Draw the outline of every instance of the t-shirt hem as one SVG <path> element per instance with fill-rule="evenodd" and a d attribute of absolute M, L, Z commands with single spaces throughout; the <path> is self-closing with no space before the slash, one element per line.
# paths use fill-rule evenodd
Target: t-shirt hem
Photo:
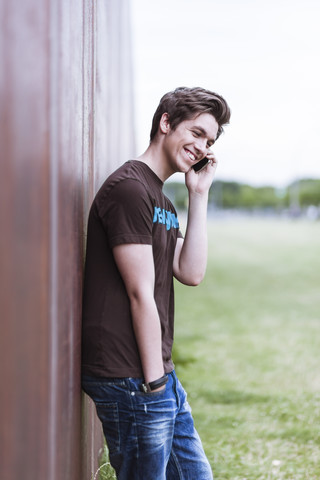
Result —
<path fill-rule="evenodd" d="M 109 369 L 101 367 L 87 366 L 83 365 L 81 371 L 82 375 L 89 376 L 104 378 L 125 378 L 129 377 L 136 378 L 143 378 L 142 370 L 137 369 Z"/>
<path fill-rule="evenodd" d="M 143 373 L 141 369 L 109 369 L 102 367 L 98 366 L 86 365 L 82 365 L 81 374 L 85 376 L 89 376 L 103 378 L 129 378 L 127 377 L 136 378 L 143 378 Z M 166 374 L 170 373 L 176 368 L 172 361 L 170 361 L 164 365 L 164 369 Z"/>

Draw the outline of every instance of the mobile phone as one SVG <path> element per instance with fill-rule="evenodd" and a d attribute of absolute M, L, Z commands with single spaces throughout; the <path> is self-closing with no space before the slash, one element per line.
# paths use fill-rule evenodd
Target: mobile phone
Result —
<path fill-rule="evenodd" d="M 206 157 L 204 157 L 204 158 L 192 166 L 192 167 L 196 173 L 199 173 L 202 169 L 206 167 L 210 160 Z"/>

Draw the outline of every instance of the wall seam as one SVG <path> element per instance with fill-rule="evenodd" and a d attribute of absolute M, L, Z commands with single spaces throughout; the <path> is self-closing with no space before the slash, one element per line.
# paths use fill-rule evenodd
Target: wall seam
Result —
<path fill-rule="evenodd" d="M 57 379 L 58 367 L 57 363 L 58 341 L 58 332 L 56 323 L 58 316 L 58 212 L 57 204 L 58 194 L 58 173 L 59 163 L 58 154 L 59 136 L 57 119 L 59 114 L 59 67 L 58 63 L 59 55 L 59 35 L 57 35 L 58 30 L 59 8 L 59 2 L 49 2 L 50 25 L 49 30 L 50 47 L 49 52 L 49 130 L 50 134 L 49 145 L 49 206 L 50 215 L 49 226 L 49 269 L 50 273 L 49 278 L 49 350 L 48 354 L 49 366 L 49 406 L 48 433 L 49 437 L 48 452 L 48 480 L 56 480 L 57 450 L 56 451 L 57 437 L 57 398 L 58 384 Z"/>

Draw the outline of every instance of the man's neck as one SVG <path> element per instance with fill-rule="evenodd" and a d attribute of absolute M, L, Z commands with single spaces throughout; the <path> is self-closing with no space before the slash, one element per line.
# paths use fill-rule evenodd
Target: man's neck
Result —
<path fill-rule="evenodd" d="M 151 143 L 145 152 L 136 159 L 141 161 L 148 165 L 151 170 L 164 182 L 171 176 L 174 172 L 168 167 L 165 155 L 159 146 L 159 145 Z"/>

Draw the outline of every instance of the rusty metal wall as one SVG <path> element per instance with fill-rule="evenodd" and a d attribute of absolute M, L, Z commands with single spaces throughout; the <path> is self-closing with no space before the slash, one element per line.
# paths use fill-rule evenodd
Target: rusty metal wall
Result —
<path fill-rule="evenodd" d="M 64 1 L 60 0 L 0 0 L 0 155 L 0 319 L 1 323 L 0 346 L 1 357 L 0 418 L 0 479 L 5 480 L 69 480 L 90 479 L 97 466 L 97 455 L 102 439 L 101 431 L 91 402 L 80 391 L 80 336 L 82 276 L 87 212 L 94 194 L 108 173 L 134 153 L 129 0 Z"/>

